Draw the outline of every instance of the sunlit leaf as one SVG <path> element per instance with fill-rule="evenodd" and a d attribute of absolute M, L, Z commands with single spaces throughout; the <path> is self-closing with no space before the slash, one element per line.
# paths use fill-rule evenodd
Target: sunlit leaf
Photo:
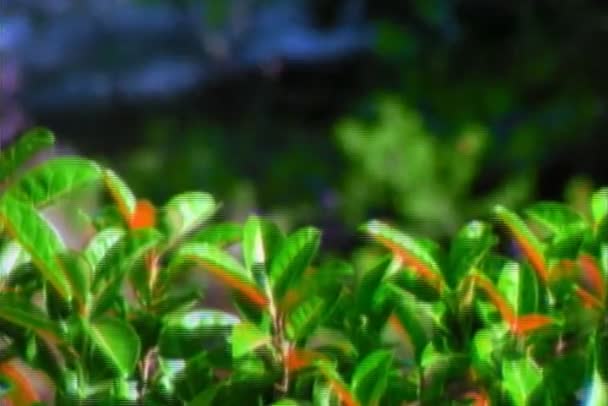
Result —
<path fill-rule="evenodd" d="M 93 184 L 101 179 L 101 170 L 97 164 L 88 160 L 76 157 L 62 157 L 49 160 L 32 169 L 8 188 L 6 194 L 37 207 L 47 206 L 68 194 L 83 187 Z"/>
<path fill-rule="evenodd" d="M 452 286 L 455 286 L 457 282 L 473 268 L 477 266 L 491 248 L 497 243 L 497 239 L 493 234 L 489 225 L 478 221 L 472 221 L 462 228 L 452 242 L 449 257 L 450 271 L 445 277 L 450 281 Z"/>
<path fill-rule="evenodd" d="M 124 181 L 111 169 L 104 169 L 103 173 L 104 177 L 104 181 L 106 186 L 125 222 L 128 222 L 134 214 L 136 207 L 136 197 Z"/>
<path fill-rule="evenodd" d="M 0 249 L 0 280 L 7 277 L 12 271 L 20 265 L 27 262 L 31 259 L 30 255 L 25 251 L 17 241 L 11 240 L 4 244 Z"/>
<path fill-rule="evenodd" d="M 370 235 L 377 241 L 392 251 L 394 255 L 400 259 L 404 265 L 411 268 L 431 285 L 437 289 L 441 289 L 442 281 L 439 266 L 427 249 L 418 243 L 411 237 L 379 221 L 375 220 L 364 225 L 362 230 Z"/>
<path fill-rule="evenodd" d="M 277 298 L 281 298 L 285 293 L 292 282 L 298 280 L 302 274 L 307 268 L 315 255 L 320 243 L 320 232 L 314 228 L 308 227 L 299 230 L 287 237 L 282 243 L 272 261 L 270 268 L 270 277 L 274 292 Z"/>
<path fill-rule="evenodd" d="M 513 310 L 516 315 L 537 311 L 539 290 L 536 278 L 533 272 L 527 267 L 521 267 L 517 262 L 508 261 L 501 271 L 497 284 L 497 289 Z"/>
<path fill-rule="evenodd" d="M 175 196 L 163 207 L 161 218 L 164 229 L 170 242 L 174 241 L 191 232 L 211 217 L 216 209 L 215 201 L 211 195 L 201 192 L 193 191 L 180 194 Z"/>
<path fill-rule="evenodd" d="M 182 246 L 176 257 L 176 262 L 192 261 L 196 262 L 203 266 L 207 271 L 240 294 L 244 295 L 248 300 L 260 307 L 266 306 L 267 302 L 267 298 L 257 287 L 253 281 L 251 276 L 241 264 L 231 256 L 215 246 L 205 243 L 189 243 Z"/>
<path fill-rule="evenodd" d="M 97 347 L 116 370 L 120 373 L 121 377 L 128 377 L 134 369 L 139 358 L 141 347 L 140 341 L 136 333 L 130 325 L 123 321 L 116 318 L 104 317 L 85 325 L 89 335 Z"/>
<path fill-rule="evenodd" d="M 533 392 L 538 388 L 542 381 L 542 370 L 534 364 L 532 360 L 526 358 L 517 360 L 504 360 L 502 364 L 502 384 L 516 406 L 526 406 L 530 404 L 529 401 Z"/>
<path fill-rule="evenodd" d="M 248 354 L 254 351 L 258 348 L 271 343 L 272 338 L 271 335 L 261 329 L 252 323 L 244 322 L 237 325 L 233 328 L 231 340 L 232 344 L 232 354 L 233 358 L 238 358 Z"/>
<path fill-rule="evenodd" d="M 110 227 L 98 232 L 89 242 L 84 251 L 84 256 L 91 266 L 91 268 L 95 271 L 102 260 L 117 243 L 124 237 L 125 233 L 123 229 L 116 227 Z"/>
<path fill-rule="evenodd" d="M 54 137 L 53 133 L 46 129 L 42 128 L 34 128 L 29 130 L 24 134 L 15 140 L 15 142 L 5 149 L 0 149 L 0 182 L 2 182 L 13 173 L 22 165 L 35 154 L 41 150 L 54 145 Z"/>
<path fill-rule="evenodd" d="M 31 206 L 6 195 L 0 201 L 0 220 L 12 238 L 16 239 L 25 251 L 31 256 L 32 260 L 45 279 L 49 281 L 65 299 L 69 301 L 72 295 L 71 287 L 62 268 L 56 259 L 56 255 L 64 250 L 64 244 L 46 221 Z"/>
<path fill-rule="evenodd" d="M 605 237 L 608 230 L 608 187 L 603 187 L 597 191 L 592 195 L 591 202 L 591 211 L 593 222 L 594 228 L 599 238 Z"/>
<path fill-rule="evenodd" d="M 547 229 L 553 234 L 557 235 L 575 232 L 579 231 L 585 228 L 585 224 L 582 216 L 569 207 L 564 204 L 553 202 L 537 202 L 525 210 L 526 215 Z"/>
<path fill-rule="evenodd" d="M 286 332 L 290 338 L 296 342 L 310 334 L 317 326 L 324 315 L 323 313 L 326 308 L 326 302 L 324 299 L 317 297 L 311 297 L 292 311 L 287 320 Z"/>

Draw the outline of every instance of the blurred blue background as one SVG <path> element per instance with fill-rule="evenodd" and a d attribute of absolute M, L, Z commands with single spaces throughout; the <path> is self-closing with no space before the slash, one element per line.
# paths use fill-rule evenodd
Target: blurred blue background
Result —
<path fill-rule="evenodd" d="M 0 12 L 0 142 L 4 145 L 32 124 L 51 127 L 65 148 L 102 160 L 116 168 L 139 194 L 160 204 L 172 194 L 189 189 L 207 190 L 224 202 L 223 215 L 238 221 L 253 211 L 274 217 L 288 228 L 308 222 L 324 228 L 326 246 L 338 250 L 351 248 L 354 226 L 370 216 L 392 219 L 405 229 L 439 238 L 449 235 L 466 219 L 486 216 L 488 208 L 497 201 L 515 208 L 533 199 L 565 199 L 575 206 L 596 186 L 608 183 L 608 173 L 604 164 L 608 59 L 604 47 L 608 36 L 608 5 L 601 1 L 523 2 L 432 0 L 392 1 L 380 0 L 3 0 Z"/>

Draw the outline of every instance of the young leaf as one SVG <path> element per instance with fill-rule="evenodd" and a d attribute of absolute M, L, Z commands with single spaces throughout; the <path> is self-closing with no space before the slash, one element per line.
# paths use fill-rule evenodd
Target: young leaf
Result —
<path fill-rule="evenodd" d="M 180 194 L 174 197 L 163 207 L 162 212 L 161 220 L 168 239 L 170 243 L 189 233 L 211 217 L 216 209 L 216 205 L 212 196 L 206 193 L 193 191 Z"/>
<path fill-rule="evenodd" d="M 489 225 L 478 221 L 472 221 L 460 230 L 452 243 L 449 256 L 450 271 L 446 276 L 453 287 L 472 269 L 478 266 L 479 263 L 496 243 L 497 239 L 493 234 Z"/>
<path fill-rule="evenodd" d="M 515 262 L 509 261 L 503 267 L 500 274 L 497 285 L 498 290 L 513 310 L 516 315 L 533 312 L 537 310 L 538 303 L 539 289 L 537 281 L 532 270 Z"/>
<path fill-rule="evenodd" d="M 38 212 L 29 205 L 5 194 L 0 201 L 0 221 L 7 230 L 9 235 L 18 241 L 22 248 L 30 254 L 34 263 L 45 279 L 49 281 L 67 302 L 72 299 L 72 291 L 64 271 L 56 260 L 56 255 L 64 250 L 63 243 Z"/>
<path fill-rule="evenodd" d="M 526 215 L 544 227 L 555 235 L 562 235 L 582 230 L 586 227 L 582 216 L 564 204 L 553 202 L 538 202 L 524 210 Z"/>
<path fill-rule="evenodd" d="M 323 355 L 317 352 L 303 349 L 290 348 L 287 353 L 286 357 L 284 361 L 288 371 L 293 372 L 304 368 L 313 366 L 315 361 L 324 359 Z"/>
<path fill-rule="evenodd" d="M 504 388 L 510 396 L 516 406 L 526 406 L 530 404 L 529 401 L 532 394 L 539 386 L 542 381 L 542 370 L 535 365 L 531 359 L 523 359 L 515 360 L 504 360 L 502 364 L 502 375 L 503 379 L 502 383 Z"/>
<path fill-rule="evenodd" d="M 511 324 L 511 329 L 514 334 L 521 336 L 525 335 L 532 331 L 542 328 L 553 323 L 555 321 L 550 317 L 545 315 L 537 314 L 528 314 L 517 317 Z"/>
<path fill-rule="evenodd" d="M 135 211 L 136 205 L 136 199 L 133 193 L 123 180 L 113 171 L 110 169 L 105 169 L 103 172 L 104 180 L 105 184 L 118 208 L 125 222 L 129 222 Z"/>
<path fill-rule="evenodd" d="M 111 364 L 120 374 L 122 378 L 128 377 L 133 371 L 139 358 L 141 346 L 139 338 L 131 326 L 125 322 L 116 318 L 105 317 L 94 321 L 89 324 L 85 322 L 85 327 L 90 337 L 97 347 L 104 355 Z"/>
<path fill-rule="evenodd" d="M 268 334 L 255 325 L 247 322 L 244 322 L 234 326 L 231 339 L 232 345 L 232 358 L 238 358 L 248 354 L 254 351 L 258 348 L 271 343 L 273 337 Z"/>
<path fill-rule="evenodd" d="M 266 264 L 270 259 L 282 241 L 283 237 L 279 229 L 274 224 L 263 219 L 257 216 L 250 216 L 247 220 L 243 228 L 243 236 L 242 240 L 243 248 L 243 256 L 246 268 L 252 271 L 255 264 Z"/>
<path fill-rule="evenodd" d="M 311 297 L 299 306 L 288 315 L 286 330 L 287 334 L 292 340 L 296 342 L 309 335 L 318 325 L 326 308 L 326 301 L 318 297 Z"/>
<path fill-rule="evenodd" d="M 176 262 L 179 263 L 189 260 L 194 261 L 200 264 L 214 276 L 239 293 L 243 295 L 250 301 L 260 307 L 265 307 L 268 301 L 266 297 L 257 287 L 254 283 L 250 274 L 234 258 L 217 247 L 206 243 L 189 243 L 183 245 L 176 256 Z"/>
<path fill-rule="evenodd" d="M 0 144 L 0 182 L 3 182 L 31 157 L 42 149 L 52 146 L 54 143 L 54 135 L 49 130 L 42 128 L 32 128 L 20 137 L 11 145 L 4 150 Z"/>
<path fill-rule="evenodd" d="M 61 157 L 47 161 L 31 170 L 9 187 L 6 194 L 28 203 L 36 207 L 48 206 L 69 193 L 101 180 L 101 171 L 98 165 L 91 161 L 75 157 Z"/>
<path fill-rule="evenodd" d="M 95 272 L 103 259 L 118 242 L 124 237 L 125 233 L 123 229 L 116 227 L 110 227 L 97 233 L 89 242 L 84 252 L 84 257 L 89 263 L 94 272 Z"/>
<path fill-rule="evenodd" d="M 320 232 L 314 228 L 309 227 L 298 230 L 284 240 L 273 259 L 270 268 L 270 277 L 274 292 L 278 299 L 282 298 L 285 293 L 292 282 L 298 280 L 302 274 L 309 265 L 317 250 L 320 242 Z"/>
<path fill-rule="evenodd" d="M 370 235 L 377 241 L 392 251 L 394 255 L 400 259 L 404 265 L 411 268 L 432 286 L 441 291 L 442 283 L 442 279 L 438 265 L 427 249 L 418 243 L 411 237 L 394 229 L 380 221 L 374 220 L 363 226 L 363 230 Z"/>
<path fill-rule="evenodd" d="M 506 225 L 513 236 L 517 245 L 525 258 L 529 261 L 543 282 L 547 282 L 548 273 L 544 255 L 540 243 L 528 228 L 526 224 L 514 213 L 501 206 L 496 206 L 494 210 L 499 219 Z"/>
<path fill-rule="evenodd" d="M 393 356 L 391 351 L 383 350 L 376 350 L 364 358 L 356 367 L 351 382 L 351 389 L 361 404 L 370 406 L 379 405 L 388 385 L 389 372 L 393 361 Z"/>

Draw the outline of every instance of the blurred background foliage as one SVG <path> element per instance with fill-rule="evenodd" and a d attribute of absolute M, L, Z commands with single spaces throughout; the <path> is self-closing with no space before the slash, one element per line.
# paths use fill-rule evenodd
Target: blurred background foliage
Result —
<path fill-rule="evenodd" d="M 403 230 L 443 239 L 469 218 L 487 216 L 489 206 L 498 202 L 516 209 L 533 199 L 566 199 L 577 205 L 593 186 L 608 183 L 604 154 L 608 143 L 602 131 L 606 128 L 607 56 L 603 49 L 608 32 L 608 5 L 600 1 L 491 2 L 467 0 L 413 0 L 409 1 L 355 0 L 229 0 L 123 0 L 97 9 L 87 2 L 48 1 L 48 9 L 27 0 L 10 0 L 1 17 L 15 34 L 0 44 L 4 67 L 2 122 L 4 132 L 32 124 L 50 126 L 63 144 L 112 166 L 141 194 L 160 204 L 177 192 L 193 189 L 209 191 L 224 203 L 223 216 L 240 221 L 252 211 L 271 216 L 289 228 L 308 223 L 323 227 L 327 249 L 344 250 L 352 248 L 355 226 L 371 216 L 390 219 Z M 101 31 L 87 31 L 99 47 L 85 47 L 75 59 L 60 35 L 46 37 L 40 27 L 52 27 L 68 17 L 82 21 L 98 15 L 109 20 L 111 14 L 122 15 L 120 24 L 107 23 Z M 31 54 L 55 51 L 55 68 L 31 67 L 32 56 L 9 40 L 23 37 Z M 93 68 L 85 64 L 91 52 L 99 62 Z M 29 28 L 19 30 L 15 21 L 27 21 Z M 139 16 L 155 23 L 137 25 Z M 105 78 L 96 82 L 77 78 Z M 170 34 L 176 37 L 154 43 Z"/>

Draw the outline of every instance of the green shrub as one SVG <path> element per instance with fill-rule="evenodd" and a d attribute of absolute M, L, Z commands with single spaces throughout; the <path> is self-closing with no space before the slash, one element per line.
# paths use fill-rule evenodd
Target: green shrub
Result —
<path fill-rule="evenodd" d="M 588 213 L 579 213 L 557 202 L 534 203 L 525 213 L 528 222 L 500 205 L 494 209 L 498 223 L 507 231 L 517 251 L 514 259 L 501 253 L 493 226 L 476 220 L 468 223 L 457 233 L 448 249 L 406 234 L 376 219 L 362 226 L 362 232 L 389 251 L 363 270 L 337 258 L 318 256 L 322 233 L 308 226 L 287 234 L 264 218 L 252 216 L 242 225 L 231 223 L 205 224 L 220 206 L 210 195 L 196 191 L 179 194 L 157 209 L 147 200 L 137 198 L 116 173 L 89 160 L 71 157 L 53 158 L 26 171 L 17 171 L 30 155 L 53 142 L 50 132 L 34 129 L 1 154 L 0 240 L 0 357 L 1 395 L 17 406 L 45 400 L 33 384 L 33 370 L 49 378 L 54 404 L 329 405 L 476 404 L 574 404 L 584 393 L 588 404 L 599 405 L 608 403 L 608 319 L 606 315 L 608 279 L 608 188 L 594 193 Z M 45 218 L 45 210 L 81 188 L 103 186 L 110 203 L 92 215 L 83 214 L 93 232 L 83 249 L 67 249 L 61 233 Z M 231 303 L 223 309 L 201 306 L 202 297 L 216 293 L 190 282 L 188 273 L 205 272 L 231 291 Z"/>

